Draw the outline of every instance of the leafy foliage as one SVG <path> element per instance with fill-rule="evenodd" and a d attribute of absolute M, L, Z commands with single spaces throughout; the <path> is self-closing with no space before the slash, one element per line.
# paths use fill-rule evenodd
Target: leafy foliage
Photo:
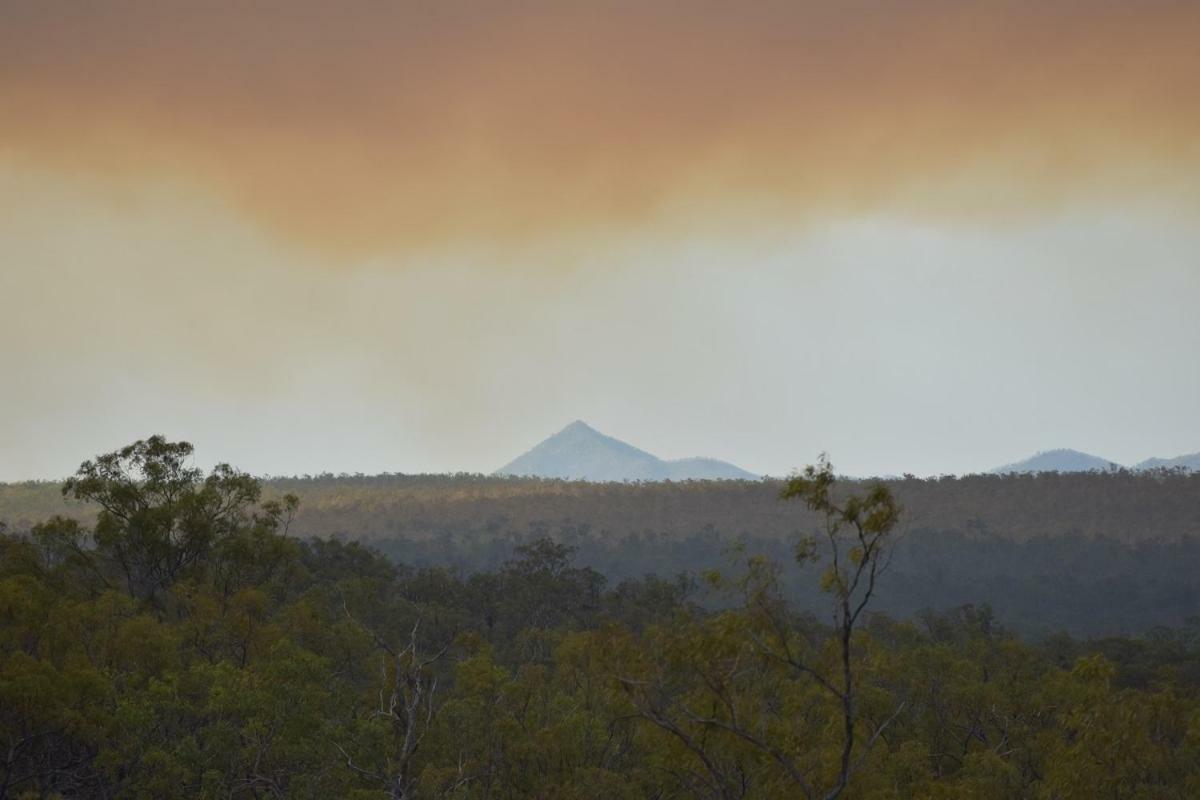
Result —
<path fill-rule="evenodd" d="M 564 540 L 530 536 L 486 571 L 403 565 L 356 541 L 295 537 L 296 500 L 263 493 L 258 482 L 224 465 L 206 475 L 188 466 L 190 446 L 155 437 L 86 463 L 65 490 L 100 507 L 93 523 L 58 516 L 22 531 L 0 530 L 0 800 L 12 798 L 593 798 L 772 798 L 782 796 L 857 798 L 1167 798 L 1200 796 L 1200 621 L 1138 637 L 1080 641 L 1060 634 L 1035 645 L 1012 636 L 985 605 L 894 620 L 870 610 L 895 576 L 903 521 L 895 485 L 844 484 L 823 463 L 783 487 L 803 533 L 785 544 L 804 564 L 762 556 L 746 541 L 703 586 L 688 576 L 631 578 L 611 586 L 599 571 L 576 565 L 582 551 Z M 811 581 L 819 616 L 796 605 L 789 580 Z M 824 594 L 811 567 L 825 571 Z"/>

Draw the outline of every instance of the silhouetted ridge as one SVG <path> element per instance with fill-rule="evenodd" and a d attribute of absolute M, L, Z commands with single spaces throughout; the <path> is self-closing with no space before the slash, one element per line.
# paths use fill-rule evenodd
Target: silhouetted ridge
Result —
<path fill-rule="evenodd" d="M 662 459 L 615 438 L 602 434 L 580 420 L 576 420 L 519 457 L 497 470 L 495 474 L 598 481 L 720 479 L 755 480 L 759 477 L 724 461 L 708 458 L 690 458 L 670 461 Z"/>
<path fill-rule="evenodd" d="M 1120 464 L 1086 453 L 1070 449 L 1055 449 L 1038 453 L 1027 459 L 996 468 L 993 472 L 999 474 L 1014 473 L 1107 471 L 1121 468 Z"/>
<path fill-rule="evenodd" d="M 1070 449 L 1055 449 L 1040 452 L 1027 459 L 993 469 L 992 474 L 1055 472 L 1061 473 L 1103 471 L 1127 468 L 1121 464 L 1086 453 Z M 1137 471 L 1156 469 L 1177 469 L 1200 472 L 1200 452 L 1168 459 L 1158 458 L 1149 458 L 1128 468 Z"/>
<path fill-rule="evenodd" d="M 1150 458 L 1135 465 L 1134 469 L 1138 470 L 1161 469 L 1183 469 L 1189 471 L 1200 472 L 1200 453 L 1187 454 L 1168 459 L 1158 458 Z"/>

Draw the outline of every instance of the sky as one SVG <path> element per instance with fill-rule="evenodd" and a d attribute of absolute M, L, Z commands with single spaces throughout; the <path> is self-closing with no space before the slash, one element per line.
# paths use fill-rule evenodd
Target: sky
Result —
<path fill-rule="evenodd" d="M 377 1 L 0 0 L 0 481 L 67 476 L 85 459 L 154 433 L 194 442 L 199 464 L 227 461 L 255 473 L 491 471 L 576 418 L 665 458 L 706 455 L 779 476 L 827 454 L 851 475 L 982 471 L 1055 446 L 1081 449 L 1124 464 L 1200 450 L 1200 6 L 1191 0 L 1019 2 L 1015 0 L 770 0 L 741 4 L 703 0 L 411 0 Z"/>

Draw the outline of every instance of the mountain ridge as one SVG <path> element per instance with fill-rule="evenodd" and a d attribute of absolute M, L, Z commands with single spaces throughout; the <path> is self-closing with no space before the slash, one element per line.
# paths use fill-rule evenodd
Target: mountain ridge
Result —
<path fill-rule="evenodd" d="M 662 459 L 648 452 L 596 430 L 582 420 L 576 420 L 498 469 L 492 474 L 596 481 L 727 480 L 759 480 L 759 476 L 719 459 L 704 457 L 694 457 L 671 460 Z"/>
<path fill-rule="evenodd" d="M 1187 470 L 1200 472 L 1200 452 L 1164 459 L 1156 457 L 1149 458 L 1135 465 L 1133 469 L 1137 470 L 1182 468 Z"/>
<path fill-rule="evenodd" d="M 1135 471 L 1142 471 L 1154 469 L 1182 469 L 1200 472 L 1200 453 L 1187 454 L 1168 459 L 1153 457 L 1129 466 L 1081 451 L 1065 448 L 1040 451 L 1028 458 L 992 469 L 991 474 L 1055 472 L 1082 472 L 1127 469 Z"/>

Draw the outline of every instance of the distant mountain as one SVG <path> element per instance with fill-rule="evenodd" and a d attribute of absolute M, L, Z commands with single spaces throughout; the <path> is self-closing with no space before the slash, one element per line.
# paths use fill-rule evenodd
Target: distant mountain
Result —
<path fill-rule="evenodd" d="M 1121 464 L 1079 451 L 1067 449 L 1057 449 L 1038 453 L 1030 458 L 991 470 L 991 474 L 1054 472 L 1074 472 L 1105 471 L 1124 468 Z M 1135 471 L 1141 471 L 1155 469 L 1181 469 L 1194 472 L 1200 472 L 1200 452 L 1168 459 L 1160 458 L 1149 458 L 1128 468 Z"/>
<path fill-rule="evenodd" d="M 586 480 L 591 481 L 726 479 L 757 480 L 758 476 L 725 462 L 708 458 L 692 458 L 676 460 L 664 460 L 612 437 L 600 433 L 581 421 L 575 421 L 524 454 L 497 470 L 495 474 Z"/>
<path fill-rule="evenodd" d="M 993 474 L 1052 472 L 1076 472 L 1107 471 L 1111 469 L 1120 469 L 1121 465 L 1093 455 L 1070 449 L 1056 449 L 1038 453 L 1027 459 L 993 469 Z"/>
<path fill-rule="evenodd" d="M 1165 469 L 1171 469 L 1182 468 L 1189 471 L 1200 472 L 1200 453 L 1194 453 L 1169 459 L 1157 458 L 1150 458 L 1135 465 L 1134 470 Z"/>
<path fill-rule="evenodd" d="M 667 469 L 667 477 L 672 480 L 740 479 L 751 480 L 758 480 L 761 476 L 755 475 L 727 462 L 716 459 L 701 457 L 692 457 L 683 459 L 662 461 Z"/>

